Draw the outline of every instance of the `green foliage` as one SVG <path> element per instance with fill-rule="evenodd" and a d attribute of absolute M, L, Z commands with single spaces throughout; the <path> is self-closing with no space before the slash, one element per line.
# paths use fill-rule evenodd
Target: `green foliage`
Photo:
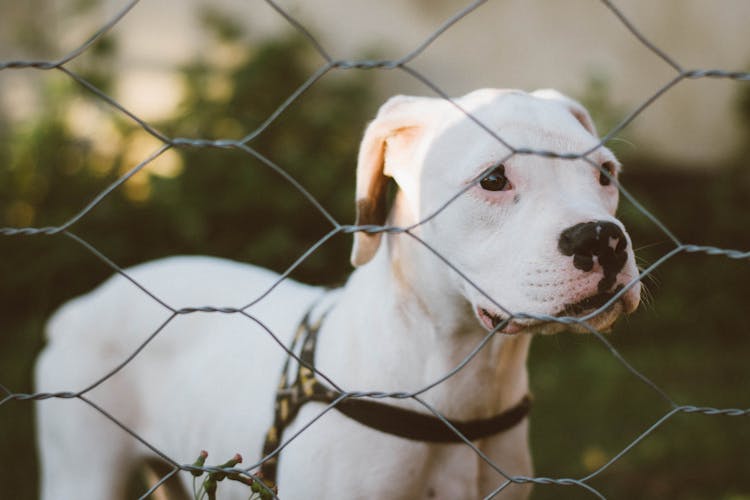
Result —
<path fill-rule="evenodd" d="M 215 35 L 221 42 L 234 42 L 240 40 L 244 34 L 242 25 L 237 20 L 232 18 L 217 8 L 208 5 L 204 5 L 200 14 L 203 25 Z"/>
<path fill-rule="evenodd" d="M 596 126 L 599 135 L 602 136 L 608 133 L 615 127 L 627 116 L 626 109 L 614 104 L 612 99 L 609 78 L 606 74 L 596 71 L 589 74 L 583 93 L 579 98 L 580 102 L 589 112 Z M 607 145 L 612 148 L 617 152 L 617 142 Z"/>
<path fill-rule="evenodd" d="M 243 461 L 241 455 L 237 454 L 231 459 L 224 463 L 215 467 L 222 470 L 205 473 L 205 478 L 201 479 L 199 485 L 197 481 L 204 473 L 200 468 L 204 467 L 208 454 L 204 449 L 192 466 L 197 468 L 191 471 L 193 478 L 193 498 L 196 500 L 216 500 L 218 497 L 219 484 L 226 479 L 240 483 L 247 486 L 248 496 L 249 500 L 271 500 L 278 491 L 275 487 L 272 488 L 264 484 L 260 484 L 260 480 L 253 479 L 237 472 L 234 472 L 237 465 Z"/>
<path fill-rule="evenodd" d="M 210 253 L 284 270 L 298 255 L 333 228 L 330 224 L 288 181 L 250 155 L 236 151 L 190 148 L 179 150 L 178 170 L 165 176 L 152 171 L 151 164 L 106 199 L 72 228 L 114 261 L 123 266 L 174 253 Z M 6 226 L 43 226 L 63 224 L 100 191 L 155 150 L 158 142 L 135 158 L 127 148 L 146 134 L 139 128 L 69 81 L 55 79 L 48 87 L 42 113 L 30 123 L 11 129 L 5 124 L 0 142 L 0 157 L 6 167 L 0 170 L 0 220 Z M 249 145 L 281 167 L 310 191 L 338 221 L 352 221 L 353 177 L 356 147 L 369 110 L 369 89 L 364 82 L 355 78 L 337 78 L 318 82 Z M 175 136 L 198 138 L 240 138 L 260 125 L 310 74 L 305 46 L 298 39 L 289 37 L 262 44 L 230 70 L 215 68 L 204 60 L 189 65 L 182 73 L 186 90 L 179 115 L 155 126 Z M 0 292 L 0 302 L 20 311 L 43 300 L 40 315 L 69 295 L 79 293 L 112 271 L 102 266 L 96 273 L 96 259 L 79 247 L 65 243 L 64 237 L 21 236 L 4 239 L 2 264 L 5 285 Z M 72 104 L 81 99 L 91 100 L 115 127 L 122 150 L 103 158 L 93 139 L 76 136 L 68 122 Z M 325 264 L 348 251 L 348 238 L 343 237 L 322 248 L 296 273 L 299 278 L 327 283 L 337 282 L 348 271 L 346 265 L 330 269 Z M 221 97 L 210 95 L 211 82 L 218 79 L 227 89 Z"/>
<path fill-rule="evenodd" d="M 739 93 L 737 100 L 738 117 L 740 124 L 744 130 L 745 134 L 750 138 L 750 88 L 746 84 Z M 750 142 L 745 142 L 744 145 L 746 150 L 750 146 Z"/>

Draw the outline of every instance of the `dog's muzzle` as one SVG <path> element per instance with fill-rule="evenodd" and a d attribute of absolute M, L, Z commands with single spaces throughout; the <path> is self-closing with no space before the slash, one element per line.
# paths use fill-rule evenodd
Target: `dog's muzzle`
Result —
<path fill-rule="evenodd" d="M 621 312 L 630 312 L 635 308 L 632 298 L 622 297 L 618 302 L 609 303 L 624 289 L 624 284 L 618 284 L 618 278 L 629 258 L 629 245 L 627 237 L 619 225 L 610 221 L 596 220 L 576 224 L 561 231 L 558 241 L 558 250 L 564 255 L 572 258 L 572 263 L 575 268 L 586 273 L 596 273 L 591 275 L 599 278 L 596 289 L 592 289 L 590 294 L 570 303 L 562 305 L 556 310 L 546 313 L 551 317 L 577 317 L 584 316 L 607 305 L 592 321 L 600 323 L 604 328 L 608 327 Z M 499 333 L 514 334 L 523 331 L 559 331 L 560 325 L 554 326 L 555 320 L 536 319 L 520 315 L 517 319 L 487 306 L 477 306 L 474 312 L 487 331 L 496 329 Z"/>

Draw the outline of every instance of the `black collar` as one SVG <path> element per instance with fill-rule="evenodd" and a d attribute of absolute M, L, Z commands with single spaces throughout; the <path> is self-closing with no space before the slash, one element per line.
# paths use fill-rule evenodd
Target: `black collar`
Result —
<path fill-rule="evenodd" d="M 284 364 L 276 398 L 274 422 L 267 434 L 263 449 L 263 456 L 267 456 L 279 446 L 282 434 L 287 425 L 293 421 L 301 407 L 309 401 L 330 404 L 342 396 L 340 392 L 325 385 L 317 379 L 313 370 L 316 341 L 323 317 L 315 325 L 310 324 L 310 310 L 301 321 L 289 350 L 293 353 L 302 339 L 302 346 L 296 379 L 290 384 L 287 380 L 291 355 Z M 434 415 L 394 406 L 375 400 L 359 398 L 344 398 L 336 404 L 335 409 L 357 422 L 376 430 L 410 440 L 438 443 L 457 443 L 465 441 L 442 420 Z M 449 423 L 469 441 L 474 441 L 510 430 L 526 418 L 531 409 L 531 398 L 527 394 L 514 406 L 492 417 L 465 421 L 448 419 Z M 261 475 L 268 486 L 275 487 L 278 462 L 278 454 L 261 464 Z"/>

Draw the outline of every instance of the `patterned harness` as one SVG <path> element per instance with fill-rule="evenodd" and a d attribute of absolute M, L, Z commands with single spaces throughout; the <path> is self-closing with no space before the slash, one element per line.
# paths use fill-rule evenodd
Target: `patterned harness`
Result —
<path fill-rule="evenodd" d="M 288 380 L 288 368 L 292 356 L 288 356 L 283 367 L 276 397 L 274 423 L 268 430 L 263 448 L 263 456 L 267 456 L 278 448 L 283 431 L 294 419 L 303 405 L 309 402 L 330 404 L 340 398 L 342 393 L 321 383 L 316 377 L 313 369 L 317 335 L 325 314 L 314 324 L 310 325 L 311 308 L 304 316 L 298 327 L 290 348 L 291 353 L 302 343 L 296 378 L 290 384 Z M 436 416 L 407 409 L 368 399 L 358 398 L 344 398 L 335 405 L 336 410 L 364 425 L 377 430 L 411 440 L 438 443 L 464 443 L 463 438 Z M 447 420 L 451 425 L 471 442 L 509 430 L 525 419 L 531 409 L 531 397 L 526 395 L 516 405 L 492 417 L 465 421 Z M 279 453 L 261 464 L 260 474 L 265 484 L 272 489 L 277 488 L 277 474 Z"/>

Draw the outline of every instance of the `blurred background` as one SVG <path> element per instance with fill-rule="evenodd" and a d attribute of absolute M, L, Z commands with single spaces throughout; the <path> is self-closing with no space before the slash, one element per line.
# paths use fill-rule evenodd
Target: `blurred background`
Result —
<path fill-rule="evenodd" d="M 168 137 L 237 139 L 254 130 L 323 63 L 322 58 L 263 1 L 162 0 L 139 3 L 111 32 L 66 66 Z M 248 155 L 220 149 L 170 149 L 121 186 L 72 228 L 75 232 L 121 267 L 172 254 L 208 254 L 259 264 L 282 272 L 332 227 L 288 182 Z M 603 135 L 677 74 L 636 39 L 602 3 L 593 0 L 511 1 L 488 3 L 442 35 L 412 64 L 446 93 L 457 96 L 478 87 L 558 88 L 588 105 Z M 660 98 L 608 144 L 626 164 L 622 184 L 684 242 L 746 250 L 750 249 L 750 86 L 745 82 L 707 79 L 684 81 Z M 0 70 L 0 227 L 60 225 L 114 181 L 161 146 L 143 127 L 59 71 Z M 637 313 L 619 323 L 609 338 L 626 359 L 682 405 L 750 408 L 750 321 L 750 262 L 700 254 L 681 254 L 665 263 L 646 279 L 645 303 Z M 603 465 L 670 409 L 663 399 L 632 375 L 592 336 L 561 335 L 534 339 L 530 363 L 535 402 L 531 439 L 538 476 L 581 477 Z M 300 181 L 342 223 L 352 222 L 355 151 L 364 126 L 386 96 L 396 93 L 433 95 L 424 85 L 400 71 L 343 71 L 326 74 L 250 144 Z M 609 498 L 750 500 L 750 426 L 746 418 L 678 414 L 591 482 Z M 112 270 L 81 246 L 63 236 L 0 236 L 0 383 L 14 392 L 32 392 L 31 368 L 36 354 L 43 345 L 43 324 L 51 312 L 65 300 L 86 291 L 111 274 Z M 419 45 L 462 5 L 449 0 L 291 1 L 279 2 L 308 26 L 336 59 L 398 58 Z M 643 34 L 687 68 L 747 70 L 750 60 L 747 27 L 750 5 L 747 1 L 623 0 L 617 3 Z M 56 60 L 76 47 L 124 6 L 124 2 L 87 0 L 0 2 L 0 60 Z M 18 499 L 37 497 L 33 403 L 12 400 L 0 407 L 0 497 Z M 293 273 L 295 279 L 329 285 L 341 284 L 349 272 L 350 237 L 339 235 L 320 248 Z M 643 268 L 674 248 L 667 235 L 624 198 L 619 212 L 630 232 Z M 537 485 L 533 498 L 590 498 L 583 490 Z"/>

